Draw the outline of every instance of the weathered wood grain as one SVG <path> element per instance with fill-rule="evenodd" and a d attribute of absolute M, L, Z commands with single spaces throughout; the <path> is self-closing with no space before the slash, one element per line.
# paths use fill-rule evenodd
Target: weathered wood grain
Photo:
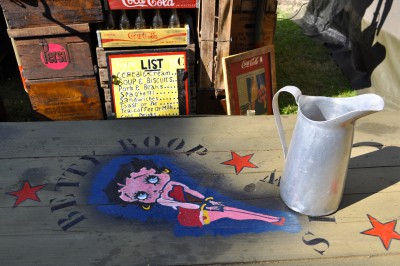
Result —
<path fill-rule="evenodd" d="M 76 24 L 59 26 L 59 25 L 50 26 L 33 28 L 11 29 L 7 29 L 8 34 L 10 38 L 16 38 L 37 37 L 55 35 L 60 35 L 76 33 L 86 33 L 90 32 L 89 23 L 85 23 L 83 24 Z"/>
<path fill-rule="evenodd" d="M 96 78 L 93 76 L 71 79 L 57 79 L 47 80 L 49 79 L 28 81 L 26 84 L 27 91 L 29 95 L 33 110 L 43 119 L 48 120 L 96 120 L 103 119 L 103 116 Z"/>
<path fill-rule="evenodd" d="M 73 0 L 47 0 L 43 1 L 31 0 L 18 1 L 2 0 L 0 2 L 9 29 L 17 29 L 29 27 L 36 27 L 71 24 L 78 23 L 98 22 L 103 20 L 102 5 L 100 0 Z"/>
<path fill-rule="evenodd" d="M 396 264 L 400 254 L 400 240 L 393 238 L 387 249 L 378 237 L 361 233 L 372 228 L 368 215 L 383 224 L 397 221 L 400 216 L 399 202 L 400 194 L 400 144 L 398 112 L 381 112 L 363 118 L 357 121 L 353 149 L 342 203 L 337 213 L 317 219 L 294 213 L 286 208 L 279 197 L 279 180 L 284 164 L 273 116 L 242 117 L 238 116 L 170 118 L 166 119 L 143 119 L 96 121 L 15 123 L 0 123 L 0 239 L 0 262 L 5 265 L 111 265 L 126 264 L 133 265 L 156 264 L 170 265 L 209 264 L 242 264 L 311 265 L 355 265 L 368 264 L 375 265 Z M 208 234 L 201 236 L 177 236 L 174 223 L 161 220 L 142 222 L 136 219 L 129 219 L 106 214 L 98 209 L 103 206 L 114 206 L 115 203 L 93 204 L 88 200 L 96 191 L 93 187 L 101 174 L 113 160 L 126 156 L 166 156 L 184 169 L 185 173 L 195 181 L 198 191 L 219 191 L 218 197 L 225 197 L 249 206 L 271 210 L 284 211 L 290 218 L 285 225 L 286 231 L 247 232 L 228 236 Z M 37 194 L 39 201 L 27 200 L 15 206 L 17 197 L 9 194 L 19 190 L 27 180 L 31 186 L 46 185 Z M 234 167 L 222 163 L 231 159 L 231 151 L 242 156 L 252 154 L 250 161 L 256 168 L 246 167 L 238 174 Z M 284 116 L 283 121 L 289 141 L 297 116 Z M 237 223 L 228 224 L 226 230 L 239 227 Z M 398 233 L 400 229 L 396 226 L 392 229 Z M 78 221 L 70 226 L 69 221 Z"/>
<path fill-rule="evenodd" d="M 89 34 L 79 34 L 81 35 L 53 36 L 45 36 L 38 38 L 31 38 L 15 39 L 16 51 L 18 53 L 22 69 L 22 73 L 25 79 L 30 80 L 45 79 L 66 78 L 71 77 L 75 78 L 94 75 L 93 62 L 90 49 Z"/>
<path fill-rule="evenodd" d="M 215 66 L 214 88 L 219 89 L 224 89 L 224 81 L 223 70 L 222 59 L 230 54 L 231 35 L 232 15 L 232 10 L 233 0 L 219 0 L 218 23 L 218 29 L 217 46 L 215 58 Z"/>
<path fill-rule="evenodd" d="M 209 1 L 202 1 L 201 11 L 201 27 L 199 33 L 199 46 L 201 57 L 201 61 L 199 65 L 199 89 L 208 89 L 213 87 L 214 77 L 214 73 L 215 35 L 217 25 L 216 24 L 216 0 L 211 0 Z"/>

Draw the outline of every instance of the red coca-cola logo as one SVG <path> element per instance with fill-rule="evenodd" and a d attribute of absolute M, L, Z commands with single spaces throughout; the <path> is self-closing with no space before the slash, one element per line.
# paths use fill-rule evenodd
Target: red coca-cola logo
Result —
<path fill-rule="evenodd" d="M 42 42 L 41 44 L 43 49 L 43 50 L 40 54 L 41 60 L 43 64 L 47 67 L 51 69 L 57 70 L 61 70 L 67 67 L 70 61 L 68 50 L 63 46 L 59 44 Z"/>

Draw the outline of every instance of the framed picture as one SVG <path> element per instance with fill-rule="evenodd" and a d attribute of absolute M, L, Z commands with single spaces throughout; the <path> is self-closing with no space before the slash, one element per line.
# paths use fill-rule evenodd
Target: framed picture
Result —
<path fill-rule="evenodd" d="M 112 108 L 116 118 L 124 118 L 154 116 L 168 116 L 189 115 L 189 109 L 188 81 L 187 58 L 187 51 L 183 49 L 175 48 L 177 49 L 137 50 L 113 52 L 107 54 L 107 60 L 112 101 Z"/>
<path fill-rule="evenodd" d="M 227 115 L 246 115 L 248 110 L 254 110 L 256 115 L 265 114 L 272 114 L 272 97 L 276 91 L 275 68 L 274 46 L 270 45 L 235 55 L 230 56 L 223 58 L 223 66 L 225 87 L 227 111 Z"/>

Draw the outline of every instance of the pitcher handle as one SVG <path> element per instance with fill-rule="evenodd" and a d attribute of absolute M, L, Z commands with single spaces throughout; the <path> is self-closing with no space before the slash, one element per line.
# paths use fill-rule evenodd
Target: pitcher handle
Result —
<path fill-rule="evenodd" d="M 284 155 L 284 159 L 286 160 L 288 149 L 283 127 L 280 115 L 278 99 L 281 92 L 288 92 L 294 96 L 297 106 L 300 97 L 302 94 L 300 90 L 297 87 L 293 86 L 287 86 L 282 88 L 274 95 L 272 103 L 273 105 L 273 110 L 275 121 L 277 126 L 280 139 Z"/>

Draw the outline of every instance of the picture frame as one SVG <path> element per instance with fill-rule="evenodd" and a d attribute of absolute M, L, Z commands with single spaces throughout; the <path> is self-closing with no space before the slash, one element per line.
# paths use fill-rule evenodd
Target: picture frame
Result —
<path fill-rule="evenodd" d="M 255 111 L 255 115 L 268 114 L 273 114 L 272 107 L 272 98 L 276 91 L 275 53 L 273 44 L 234 55 L 228 56 L 223 58 L 223 66 L 226 101 L 226 110 L 228 115 L 245 115 L 249 112 Z"/>
<path fill-rule="evenodd" d="M 113 115 L 117 118 L 130 118 L 154 116 L 171 116 L 190 115 L 189 95 L 188 60 L 187 50 L 178 48 L 173 48 L 169 49 L 153 49 L 110 52 L 106 55 L 109 78 L 109 86 L 111 89 L 111 98 Z"/>

